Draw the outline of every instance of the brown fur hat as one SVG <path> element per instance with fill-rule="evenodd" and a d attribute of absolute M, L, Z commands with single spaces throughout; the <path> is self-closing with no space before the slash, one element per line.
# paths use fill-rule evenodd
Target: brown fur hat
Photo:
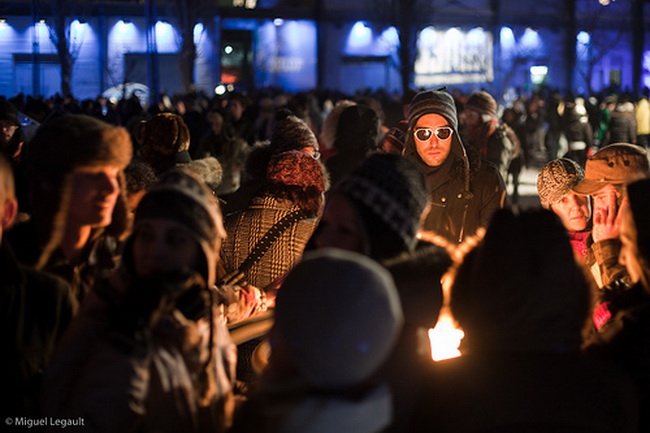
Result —
<path fill-rule="evenodd" d="M 128 165 L 132 157 L 132 144 L 127 130 L 122 127 L 117 127 L 87 115 L 67 114 L 51 120 L 41 126 L 30 143 L 27 154 L 27 169 L 33 217 L 40 232 L 39 237 L 44 242 L 45 248 L 37 264 L 44 265 L 52 251 L 59 246 L 70 204 L 71 176 L 77 167 L 92 165 L 116 165 L 122 170 Z M 127 233 L 129 220 L 124 192 L 124 178 L 121 172 L 119 180 L 121 193 L 114 209 L 112 223 L 106 230 L 109 234 L 121 237 Z"/>
<path fill-rule="evenodd" d="M 190 134 L 189 129 L 181 116 L 171 113 L 159 113 L 149 120 L 141 122 L 138 136 L 138 140 L 141 146 L 141 156 L 142 160 L 150 164 L 158 174 L 172 167 L 177 163 L 186 163 L 190 161 L 188 151 L 190 144 Z"/>

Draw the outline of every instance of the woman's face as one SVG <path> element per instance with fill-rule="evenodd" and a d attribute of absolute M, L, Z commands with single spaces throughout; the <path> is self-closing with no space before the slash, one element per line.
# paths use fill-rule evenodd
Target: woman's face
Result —
<path fill-rule="evenodd" d="M 138 277 L 150 277 L 161 273 L 165 273 L 187 269 L 198 271 L 201 254 L 199 245 L 185 227 L 178 223 L 168 219 L 160 218 L 152 218 L 139 223 L 133 242 L 133 256 L 135 272 Z"/>
<path fill-rule="evenodd" d="M 582 231 L 586 229 L 591 216 L 591 212 L 588 197 L 569 192 L 558 201 L 552 204 L 551 208 L 554 213 L 559 216 L 567 231 L 572 232 Z"/>
<path fill-rule="evenodd" d="M 360 253 L 365 253 L 365 241 L 363 235 L 363 228 L 359 217 L 356 210 L 348 199 L 340 193 L 332 193 L 327 200 L 320 223 L 319 228 L 314 241 L 316 248 L 321 248 L 332 247 Z"/>

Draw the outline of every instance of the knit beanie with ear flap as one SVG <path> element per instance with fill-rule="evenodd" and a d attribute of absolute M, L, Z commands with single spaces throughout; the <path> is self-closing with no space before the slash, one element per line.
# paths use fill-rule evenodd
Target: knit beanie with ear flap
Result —
<path fill-rule="evenodd" d="M 461 140 L 458 130 L 458 121 L 456 105 L 452 96 L 447 92 L 440 90 L 430 90 L 417 93 L 410 102 L 408 109 L 408 126 L 405 143 L 404 154 L 407 158 L 417 163 L 420 168 L 423 168 L 424 163 L 417 153 L 413 134 L 415 126 L 419 118 L 426 114 L 437 114 L 445 118 L 454 131 L 452 137 L 452 145 L 451 152 L 463 161 L 464 169 L 464 188 L 468 193 L 470 189 L 469 180 L 469 175 L 470 167 L 466 150 Z"/>
<path fill-rule="evenodd" d="M 143 221 L 155 218 L 171 220 L 183 226 L 199 244 L 204 255 L 207 268 L 199 270 L 210 287 L 216 283 L 216 268 L 222 239 L 226 237 L 221 211 L 217 200 L 203 180 L 186 168 L 177 168 L 164 173 L 157 184 L 152 187 L 143 197 L 136 209 L 133 233 L 125 247 L 124 258 L 125 266 L 132 266 L 132 243 Z"/>
<path fill-rule="evenodd" d="M 109 165 L 119 167 L 121 171 L 118 180 L 121 191 L 113 212 L 112 222 L 105 230 L 110 234 L 119 237 L 125 235 L 128 228 L 128 213 L 124 191 L 125 184 L 123 171 L 132 158 L 132 143 L 126 128 L 117 127 L 90 116 L 74 114 L 66 114 L 52 119 L 40 126 L 29 145 L 26 159 L 33 218 L 39 231 L 39 236 L 45 243 L 45 249 L 38 263 L 43 265 L 52 251 L 59 245 L 68 211 L 71 188 L 69 177 L 78 166 Z"/>

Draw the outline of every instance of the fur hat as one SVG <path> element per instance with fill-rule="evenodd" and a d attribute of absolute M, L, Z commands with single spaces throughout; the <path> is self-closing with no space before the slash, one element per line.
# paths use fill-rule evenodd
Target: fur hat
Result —
<path fill-rule="evenodd" d="M 305 152 L 297 150 L 291 150 L 274 155 L 271 159 L 267 167 L 266 178 L 270 183 L 298 187 L 305 191 L 310 190 L 322 193 L 326 191 L 328 184 L 328 178 L 323 164 Z"/>
<path fill-rule="evenodd" d="M 334 188 L 349 198 L 369 221 L 364 221 L 366 227 L 369 231 L 375 229 L 382 232 L 389 231 L 400 241 L 402 251 L 414 249 L 416 242 L 416 235 L 419 228 L 420 218 L 427 202 L 427 194 L 424 178 L 415 165 L 400 155 L 390 154 L 373 154 L 366 159 L 350 174 L 341 180 Z"/>
<path fill-rule="evenodd" d="M 290 271 L 278 295 L 275 313 L 275 328 L 286 343 L 289 353 L 301 375 L 309 385 L 319 389 L 336 390 L 361 384 L 370 378 L 381 366 L 391 351 L 403 324 L 403 316 L 398 295 L 390 274 L 376 262 L 356 253 L 334 249 L 325 249 L 305 254 L 301 262 Z"/>
<path fill-rule="evenodd" d="M 210 287 L 216 282 L 216 268 L 221 242 L 226 236 L 221 213 L 218 202 L 203 180 L 186 168 L 177 168 L 164 173 L 157 184 L 152 187 L 144 196 L 136 209 L 133 233 L 125 249 L 125 262 L 131 262 L 131 242 L 143 221 L 153 218 L 162 218 L 172 220 L 184 226 L 199 244 L 206 258 L 207 269 L 203 270 L 202 275 Z"/>
<path fill-rule="evenodd" d="M 637 246 L 640 254 L 646 263 L 650 263 L 650 200 L 647 199 L 650 197 L 650 179 L 647 178 L 630 183 L 627 187 L 627 191 L 630 205 L 637 234 Z"/>
<path fill-rule="evenodd" d="M 545 165 L 539 173 L 537 179 L 537 190 L 542 207 L 548 209 L 553 204 L 572 191 L 572 188 L 584 178 L 584 171 L 574 160 L 564 158 L 551 161 Z"/>
<path fill-rule="evenodd" d="M 57 248 L 60 242 L 69 209 L 71 188 L 70 180 L 75 168 L 88 165 L 113 165 L 123 170 L 130 162 L 132 155 L 132 144 L 126 128 L 114 126 L 90 116 L 74 114 L 67 114 L 52 119 L 39 127 L 28 148 L 27 165 L 32 213 L 40 233 L 40 238 L 45 241 L 45 248 L 36 265 L 40 267 L 46 264 L 52 251 Z M 128 228 L 128 214 L 124 189 L 125 183 L 122 171 L 118 180 L 121 191 L 113 212 L 111 225 L 107 229 L 108 233 L 118 237 L 125 235 Z"/>
<path fill-rule="evenodd" d="M 271 143 L 272 153 L 279 153 L 291 150 L 300 150 L 306 147 L 312 147 L 317 150 L 319 149 L 318 141 L 313 132 L 303 120 L 292 114 L 281 113 L 276 120 L 276 125 L 271 138 Z"/>
<path fill-rule="evenodd" d="M 488 93 L 484 91 L 480 91 L 472 94 L 468 99 L 465 104 L 465 109 L 469 109 L 473 110 L 482 115 L 487 116 L 491 118 L 497 118 L 497 110 L 498 106 L 494 98 Z"/>
<path fill-rule="evenodd" d="M 186 168 L 199 176 L 212 191 L 216 191 L 219 187 L 222 181 L 223 175 L 222 167 L 217 158 L 211 157 L 204 157 L 206 158 L 195 159 L 188 163 L 185 167 Z"/>
<path fill-rule="evenodd" d="M 158 174 L 172 167 L 177 163 L 186 163 L 190 161 L 188 150 L 190 145 L 190 134 L 189 129 L 181 116 L 171 113 L 159 113 L 149 120 L 141 122 L 138 136 L 138 140 L 141 146 L 141 158 L 152 166 Z"/>
<path fill-rule="evenodd" d="M 626 184 L 641 177 L 647 176 L 650 172 L 650 163 L 648 157 L 648 152 L 642 147 L 633 144 L 625 143 L 614 143 L 606 146 L 602 148 L 586 161 L 585 172 L 584 179 L 576 185 L 573 189 L 576 193 L 586 195 L 593 194 L 608 184 Z"/>

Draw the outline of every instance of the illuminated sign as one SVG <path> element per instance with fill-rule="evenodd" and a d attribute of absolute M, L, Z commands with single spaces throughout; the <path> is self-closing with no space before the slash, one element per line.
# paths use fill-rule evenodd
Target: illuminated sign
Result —
<path fill-rule="evenodd" d="M 465 32 L 457 28 L 452 28 L 445 30 L 438 30 L 432 27 L 427 27 L 419 33 L 417 55 L 414 67 L 415 77 L 415 85 L 419 87 L 480 82 L 490 82 L 494 80 L 493 59 L 493 38 L 491 33 L 478 28 Z"/>

